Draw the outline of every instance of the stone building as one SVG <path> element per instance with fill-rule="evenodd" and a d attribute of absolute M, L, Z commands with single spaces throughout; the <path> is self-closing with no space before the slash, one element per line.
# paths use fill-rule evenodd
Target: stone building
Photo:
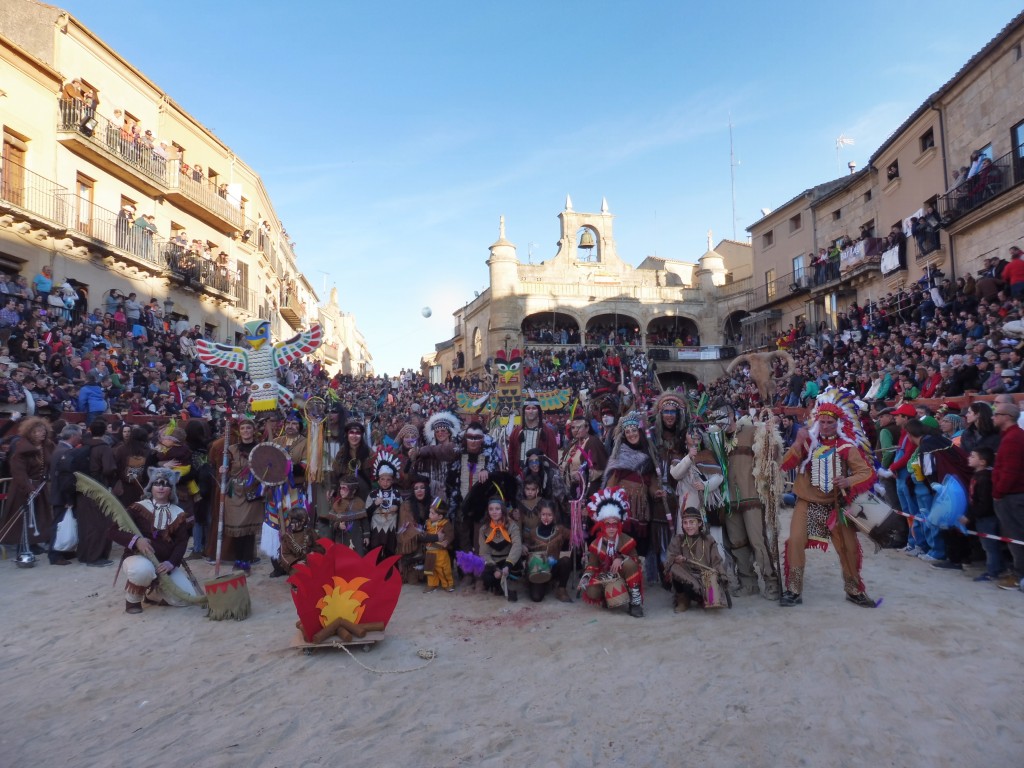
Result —
<path fill-rule="evenodd" d="M 4 141 L 0 174 L 0 270 L 32 276 L 49 265 L 56 285 L 71 285 L 91 309 L 112 291 L 133 293 L 144 303 L 154 297 L 167 315 L 200 326 L 214 341 L 238 342 L 245 322 L 260 317 L 270 320 L 275 338 L 286 338 L 319 320 L 318 297 L 300 270 L 291 241 L 258 174 L 170 96 L 69 13 L 31 0 L 10 0 L 0 6 L 0 122 Z M 340 323 L 328 343 L 336 348 L 339 367 L 344 359 L 369 361 L 364 342 L 351 323 Z"/>
<path fill-rule="evenodd" d="M 642 351 L 655 361 L 663 384 L 721 374 L 720 360 L 731 355 L 727 337 L 734 334 L 749 307 L 751 278 L 749 244 L 724 240 L 714 247 L 709 233 L 708 250 L 693 263 L 650 257 L 634 268 L 619 256 L 614 236 L 613 216 L 604 200 L 598 213 L 577 212 L 568 197 L 563 211 L 559 213 L 560 231 L 557 253 L 549 260 L 536 265 L 520 263 L 515 245 L 507 239 L 503 217 L 499 226 L 499 238 L 489 247 L 489 285 L 485 291 L 454 313 L 455 326 L 452 338 L 439 344 L 426 364 L 437 377 L 451 372 L 479 373 L 498 350 L 531 347 L 537 348 L 617 345 Z"/>
<path fill-rule="evenodd" d="M 1024 17 L 1022 12 L 904 121 L 872 155 L 865 169 L 803 191 L 750 226 L 756 296 L 752 313 L 745 321 L 745 346 L 766 346 L 795 323 L 834 328 L 839 314 L 856 301 L 861 306 L 920 279 L 934 266 L 948 278 L 975 273 L 990 254 L 1007 257 L 1010 245 L 1024 245 Z M 911 231 L 914 217 L 937 221 L 937 232 L 919 242 Z M 824 269 L 814 269 L 810 259 L 823 249 L 838 252 L 839 260 Z M 895 226 L 907 236 L 904 247 L 882 250 L 883 239 Z M 973 152 L 990 161 L 964 182 Z"/>

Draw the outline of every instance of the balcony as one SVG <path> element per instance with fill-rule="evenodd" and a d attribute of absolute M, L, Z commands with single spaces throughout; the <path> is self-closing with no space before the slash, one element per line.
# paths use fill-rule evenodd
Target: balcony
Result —
<path fill-rule="evenodd" d="M 170 274 L 171 279 L 188 288 L 209 294 L 228 301 L 234 301 L 237 297 L 234 287 L 237 277 L 229 272 L 226 266 L 187 249 L 178 243 L 163 241 L 158 250 L 158 257 Z"/>
<path fill-rule="evenodd" d="M 237 306 L 253 315 L 257 315 L 259 311 L 259 304 L 256 297 L 256 291 L 247 287 L 237 280 L 233 287 L 233 294 L 237 301 Z"/>
<path fill-rule="evenodd" d="M 281 305 L 279 310 L 281 315 L 293 329 L 298 330 L 302 327 L 303 323 L 302 315 L 303 309 L 295 292 L 288 293 Z"/>
<path fill-rule="evenodd" d="M 754 287 L 753 282 L 753 277 L 742 278 L 742 279 L 729 282 L 717 287 L 717 293 L 720 298 L 725 298 L 741 294 L 748 291 L 752 291 Z"/>
<path fill-rule="evenodd" d="M 763 284 L 753 291 L 749 309 L 771 306 L 792 297 L 808 292 L 811 284 L 810 274 L 803 270 L 792 272 Z"/>
<path fill-rule="evenodd" d="M 135 226 L 133 220 L 93 204 L 89 199 L 69 193 L 65 193 L 60 196 L 64 217 L 64 224 L 71 239 L 82 241 L 87 245 L 107 251 L 109 255 L 127 259 L 135 265 L 152 271 L 164 267 L 160 251 L 162 242 L 155 239 L 152 231 L 142 226 Z"/>
<path fill-rule="evenodd" d="M 948 227 L 966 215 L 985 206 L 992 200 L 1001 196 L 1007 191 L 1024 183 L 1024 143 L 1001 157 L 983 165 L 977 173 L 946 194 L 938 198 L 937 210 L 943 227 Z"/>
<path fill-rule="evenodd" d="M 200 174 L 193 173 L 181 160 L 172 160 L 169 164 L 167 200 L 222 232 L 229 234 L 242 231 L 243 219 L 240 204 L 232 198 L 222 194 L 218 187 Z"/>
<path fill-rule="evenodd" d="M 338 344 L 328 343 L 324 342 L 321 346 L 325 358 L 328 362 L 337 363 L 340 359 L 340 354 Z"/>
<path fill-rule="evenodd" d="M 141 141 L 123 128 L 85 108 L 81 102 L 70 100 L 61 100 L 59 105 L 61 117 L 57 129 L 58 141 L 70 150 L 120 179 L 153 197 L 163 196 L 169 186 L 170 164 L 151 144 Z"/>
<path fill-rule="evenodd" d="M 44 223 L 63 227 L 66 219 L 64 199 L 68 192 L 66 188 L 27 169 L 15 161 L 8 159 L 4 163 L 0 180 L 0 209 L 7 210 L 12 209 L 20 213 L 39 218 Z"/>

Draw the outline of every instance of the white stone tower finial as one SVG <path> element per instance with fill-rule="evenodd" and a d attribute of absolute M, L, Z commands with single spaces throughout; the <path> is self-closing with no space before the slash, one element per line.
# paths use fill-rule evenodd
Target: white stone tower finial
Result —
<path fill-rule="evenodd" d="M 565 211 L 573 211 L 573 207 L 571 198 L 567 193 L 565 207 Z"/>
<path fill-rule="evenodd" d="M 606 215 L 609 211 L 606 197 L 602 197 L 601 213 Z"/>
<path fill-rule="evenodd" d="M 503 214 L 499 218 L 499 240 L 504 240 L 506 236 L 505 231 L 505 219 Z"/>
<path fill-rule="evenodd" d="M 707 234 L 707 245 L 708 251 L 713 250 L 713 236 L 712 231 L 709 227 Z"/>

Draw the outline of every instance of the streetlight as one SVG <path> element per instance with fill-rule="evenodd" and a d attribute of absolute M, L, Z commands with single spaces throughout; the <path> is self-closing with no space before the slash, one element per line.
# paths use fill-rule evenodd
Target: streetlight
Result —
<path fill-rule="evenodd" d="M 174 302 L 172 298 L 168 297 L 163 302 L 164 314 L 165 318 L 169 318 L 174 310 Z"/>

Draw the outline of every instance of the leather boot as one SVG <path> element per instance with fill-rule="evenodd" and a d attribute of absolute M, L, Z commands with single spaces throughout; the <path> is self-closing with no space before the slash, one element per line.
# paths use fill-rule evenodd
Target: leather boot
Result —
<path fill-rule="evenodd" d="M 141 603 L 135 603 L 126 600 L 126 605 L 125 612 L 129 614 L 141 614 L 143 610 Z"/>
<path fill-rule="evenodd" d="M 628 609 L 629 615 L 639 618 L 644 617 L 644 613 L 640 588 L 638 585 L 634 587 L 629 587 L 630 600 Z"/>
<path fill-rule="evenodd" d="M 555 591 L 554 595 L 557 600 L 564 603 L 569 603 L 573 602 L 571 597 L 568 593 L 566 587 L 558 587 Z"/>
<path fill-rule="evenodd" d="M 674 604 L 674 613 L 681 613 L 687 611 L 691 605 L 691 600 L 689 596 L 684 593 L 676 593 Z"/>

